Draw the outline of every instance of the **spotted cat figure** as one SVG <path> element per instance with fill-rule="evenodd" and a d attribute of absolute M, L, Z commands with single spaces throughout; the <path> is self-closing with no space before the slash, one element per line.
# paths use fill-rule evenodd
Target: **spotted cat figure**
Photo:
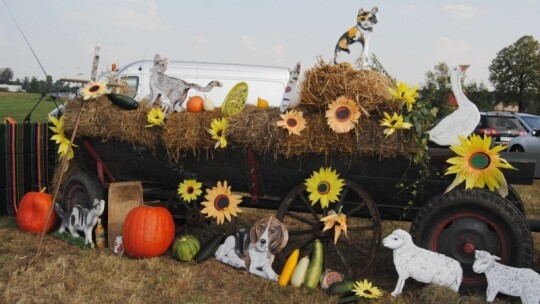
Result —
<path fill-rule="evenodd" d="M 373 27 L 378 21 L 378 7 L 373 7 L 369 12 L 361 8 L 358 12 L 357 19 L 357 24 L 344 33 L 339 39 L 335 47 L 333 63 L 337 64 L 338 53 L 342 51 L 350 54 L 349 46 L 354 43 L 359 42 L 362 46 L 362 52 L 359 58 L 356 60 L 355 65 L 363 69 L 369 69 L 368 62 L 370 40 L 373 32 Z"/>

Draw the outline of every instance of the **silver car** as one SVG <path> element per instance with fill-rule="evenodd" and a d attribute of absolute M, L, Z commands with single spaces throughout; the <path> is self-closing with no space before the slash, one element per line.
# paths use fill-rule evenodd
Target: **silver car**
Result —
<path fill-rule="evenodd" d="M 530 153 L 531 157 L 536 160 L 536 164 L 534 176 L 536 178 L 540 178 L 540 116 L 533 115 L 529 114 L 519 113 L 514 114 L 520 121 L 528 132 L 528 134 L 517 137 L 510 141 L 508 148 L 508 151 L 515 152 L 525 152 Z"/>

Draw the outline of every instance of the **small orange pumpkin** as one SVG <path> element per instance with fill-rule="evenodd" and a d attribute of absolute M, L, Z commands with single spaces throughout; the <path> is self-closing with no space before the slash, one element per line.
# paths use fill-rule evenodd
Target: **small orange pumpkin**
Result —
<path fill-rule="evenodd" d="M 53 203 L 51 194 L 45 193 L 45 187 L 39 192 L 27 192 L 21 200 L 16 217 L 18 226 L 21 230 L 33 233 L 43 233 L 48 215 Z M 50 232 L 56 221 L 56 214 L 53 210 L 46 228 L 46 232 Z"/>
<path fill-rule="evenodd" d="M 197 113 L 202 112 L 203 110 L 203 105 L 204 101 L 202 97 L 200 96 L 191 96 L 187 102 L 187 105 L 186 105 L 188 112 Z"/>
<path fill-rule="evenodd" d="M 125 252 L 130 256 L 135 258 L 154 257 L 159 256 L 166 252 L 173 240 L 175 235 L 175 225 L 171 213 L 164 207 L 139 206 L 131 210 L 126 217 L 123 225 L 122 240 Z"/>

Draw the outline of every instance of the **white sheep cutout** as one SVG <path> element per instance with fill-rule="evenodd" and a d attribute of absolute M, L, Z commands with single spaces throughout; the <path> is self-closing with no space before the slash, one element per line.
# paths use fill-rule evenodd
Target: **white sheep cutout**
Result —
<path fill-rule="evenodd" d="M 475 261 L 473 265 L 473 271 L 476 273 L 484 273 L 488 283 L 486 294 L 486 301 L 491 303 L 499 292 L 512 296 L 519 296 L 522 303 L 531 304 L 538 304 L 540 301 L 540 275 L 531 269 L 525 268 L 517 268 L 504 265 L 496 262 L 501 259 L 485 251 L 475 250 Z"/>
<path fill-rule="evenodd" d="M 461 283 L 463 275 L 463 271 L 459 262 L 447 256 L 418 247 L 413 243 L 412 238 L 409 233 L 401 229 L 397 229 L 382 240 L 384 246 L 393 250 L 393 259 L 399 278 L 395 290 L 390 294 L 395 297 L 401 294 L 406 280 L 410 277 L 422 283 L 432 283 L 438 285 L 445 286 L 457 292 Z"/>

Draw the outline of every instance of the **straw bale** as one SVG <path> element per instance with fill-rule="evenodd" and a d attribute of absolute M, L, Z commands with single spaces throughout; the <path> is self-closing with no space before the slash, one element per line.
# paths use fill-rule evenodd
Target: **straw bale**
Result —
<path fill-rule="evenodd" d="M 365 110 L 369 113 L 376 112 L 380 115 L 384 111 L 397 112 L 401 107 L 401 105 L 394 103 L 389 92 L 389 88 L 395 86 L 390 78 L 377 72 L 369 70 L 360 70 L 354 69 L 349 63 L 333 64 L 327 64 L 320 60 L 316 66 L 306 71 L 301 86 L 301 103 L 306 106 L 315 108 L 321 110 L 325 110 L 330 103 L 341 96 L 346 96 L 354 100 Z"/>
<path fill-rule="evenodd" d="M 214 149 L 215 142 L 208 131 L 210 128 L 212 120 L 216 118 L 221 118 L 222 114 L 220 109 L 198 113 L 192 113 L 188 112 L 174 113 L 168 116 L 162 135 L 163 144 L 167 150 L 169 158 L 173 161 L 178 162 L 183 152 L 191 150 L 195 153 L 200 152 L 197 150 L 209 150 Z"/>
<path fill-rule="evenodd" d="M 100 137 L 104 139 L 115 139 L 137 145 L 143 145 L 149 147 L 155 147 L 159 142 L 161 127 L 154 127 L 148 128 L 147 115 L 150 108 L 147 104 L 141 104 L 137 109 L 131 110 L 127 110 L 113 104 L 105 95 L 94 100 L 86 101 L 79 99 L 69 101 L 66 106 L 65 117 L 65 130 L 67 134 L 72 134 L 78 114 L 81 107 L 81 102 L 84 104 L 79 125 L 77 137 Z"/>

